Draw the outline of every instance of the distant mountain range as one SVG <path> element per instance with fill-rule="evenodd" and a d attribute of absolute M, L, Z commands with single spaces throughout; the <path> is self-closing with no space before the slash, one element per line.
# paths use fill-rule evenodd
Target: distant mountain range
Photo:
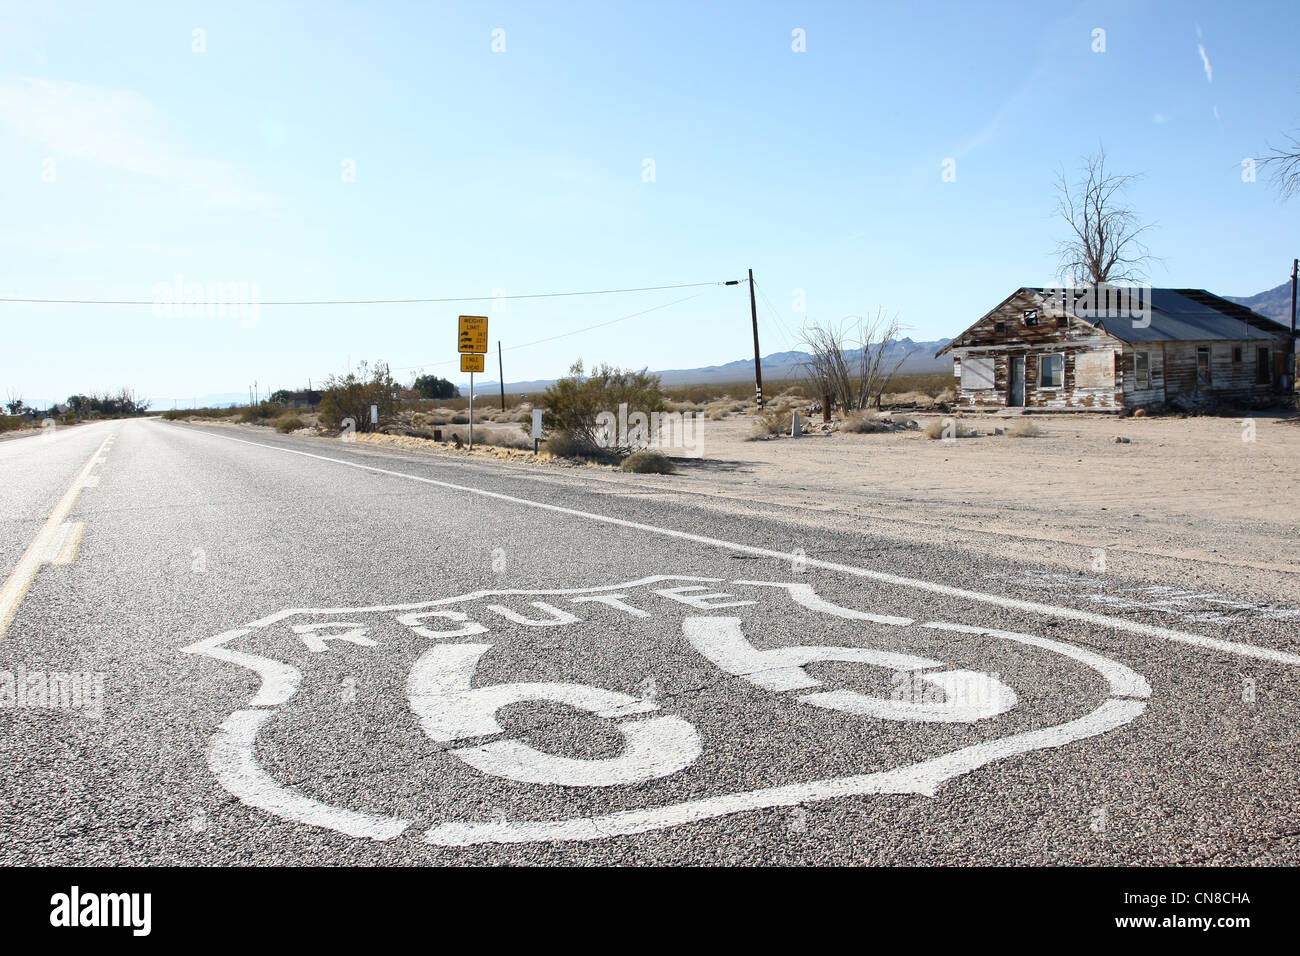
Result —
<path fill-rule="evenodd" d="M 753 357 L 745 357 L 719 365 L 661 370 L 656 371 L 664 385 L 715 384 L 747 382 L 753 379 Z M 904 374 L 951 371 L 951 358 L 935 359 L 934 354 L 951 340 L 947 338 L 921 342 L 906 338 L 892 343 L 885 362 L 891 365 L 904 355 L 899 371 Z M 1225 296 L 1229 300 L 1243 305 L 1265 316 L 1285 324 L 1290 323 L 1291 283 L 1287 281 L 1272 289 L 1247 297 Z M 798 350 L 768 354 L 761 359 L 764 378 L 772 382 L 800 377 L 808 355 Z M 245 404 L 248 399 L 246 391 L 197 396 L 198 407 L 217 407 Z M 512 394 L 541 391 L 553 383 L 553 379 L 506 382 L 506 391 Z M 187 408 L 194 399 L 183 397 L 176 399 L 154 399 L 154 411 L 170 409 L 174 403 Z M 476 381 L 476 394 L 490 395 L 500 390 L 496 381 Z M 41 408 L 49 407 L 50 400 L 39 399 L 34 403 Z M 468 381 L 457 384 L 463 394 L 468 394 Z M 849 353 L 850 358 L 860 357 L 861 349 Z"/>
<path fill-rule="evenodd" d="M 1229 300 L 1245 306 L 1260 314 L 1289 326 L 1291 319 L 1291 282 L 1287 281 L 1272 289 L 1247 297 L 1224 296 Z"/>
<path fill-rule="evenodd" d="M 753 357 L 747 357 L 719 365 L 681 369 L 652 370 L 665 386 L 751 382 L 754 376 Z M 900 360 L 899 372 L 904 374 L 951 371 L 952 359 L 936 359 L 933 354 L 951 340 L 944 337 L 935 341 L 917 342 L 907 337 L 891 343 L 885 357 L 885 365 L 891 366 Z M 798 350 L 767 354 L 761 360 L 764 379 L 772 382 L 801 377 L 809 354 Z M 506 382 L 506 392 L 513 394 L 542 391 L 555 380 Z M 490 395 L 500 389 L 496 382 L 475 381 L 477 395 Z M 846 358 L 852 360 L 861 357 L 862 348 L 846 352 Z M 457 384 L 463 394 L 468 394 L 468 381 Z"/>

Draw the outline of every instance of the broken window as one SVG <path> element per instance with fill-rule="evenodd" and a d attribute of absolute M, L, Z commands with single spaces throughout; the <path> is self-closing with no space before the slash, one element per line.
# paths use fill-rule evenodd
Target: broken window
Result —
<path fill-rule="evenodd" d="M 1150 369 L 1149 352 L 1143 351 L 1135 352 L 1135 387 L 1142 390 L 1150 388 Z"/>
<path fill-rule="evenodd" d="M 1040 387 L 1054 388 L 1063 387 L 1064 356 L 1057 354 L 1050 354 L 1039 357 L 1039 383 Z"/>
<path fill-rule="evenodd" d="M 1198 386 L 1207 386 L 1211 385 L 1211 374 L 1210 351 L 1209 347 L 1198 347 L 1197 352 L 1197 382 Z"/>
<path fill-rule="evenodd" d="M 966 389 L 992 389 L 994 385 L 994 360 L 992 356 L 984 357 L 966 356 L 961 363 L 961 388 Z"/>

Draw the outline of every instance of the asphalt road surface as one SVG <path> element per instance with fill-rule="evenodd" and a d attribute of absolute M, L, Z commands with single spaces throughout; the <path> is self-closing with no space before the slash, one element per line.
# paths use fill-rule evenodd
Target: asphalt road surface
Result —
<path fill-rule="evenodd" d="M 738 518 L 629 485 L 550 483 L 523 469 L 269 432 L 138 420 L 77 427 L 0 444 L 0 622 L 0 862 L 40 864 L 846 863 L 850 864 L 1205 863 L 1300 862 L 1299 621 L 1280 613 L 1179 622 L 1134 608 L 1109 613 L 1065 593 L 1017 590 L 997 573 L 1035 569 L 899 540 L 864 522 L 822 534 L 781 521 L 779 508 Z"/>

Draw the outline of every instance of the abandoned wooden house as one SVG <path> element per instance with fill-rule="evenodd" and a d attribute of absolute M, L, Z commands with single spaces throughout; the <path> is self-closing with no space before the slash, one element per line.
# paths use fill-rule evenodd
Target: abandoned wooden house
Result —
<path fill-rule="evenodd" d="M 1138 295 L 1145 303 L 1143 310 L 1081 308 L 1057 290 L 1022 287 L 935 354 L 953 353 L 958 408 L 973 410 L 1028 409 L 1121 411 L 1165 404 L 1192 408 L 1216 402 L 1264 403 L 1276 399 L 1289 382 L 1291 328 L 1201 289 L 1142 289 Z"/>

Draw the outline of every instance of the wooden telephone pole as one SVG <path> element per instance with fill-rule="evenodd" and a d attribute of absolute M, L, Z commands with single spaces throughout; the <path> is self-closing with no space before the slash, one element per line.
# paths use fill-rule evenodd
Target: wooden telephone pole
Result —
<path fill-rule="evenodd" d="M 506 410 L 504 386 L 504 382 L 501 341 L 499 339 L 498 344 L 499 374 L 500 398 L 502 413 Z"/>
<path fill-rule="evenodd" d="M 1288 351 L 1289 365 L 1287 372 L 1289 390 L 1294 391 L 1296 382 L 1296 345 L 1295 338 L 1297 317 L 1296 313 L 1297 305 L 1297 278 L 1300 271 L 1300 259 L 1293 258 L 1293 262 L 1291 296 L 1290 335 Z"/>
<path fill-rule="evenodd" d="M 749 291 L 750 295 L 754 350 L 756 385 L 756 403 L 760 410 L 764 406 L 762 386 L 760 352 L 753 272 L 751 267 L 748 272 Z"/>

